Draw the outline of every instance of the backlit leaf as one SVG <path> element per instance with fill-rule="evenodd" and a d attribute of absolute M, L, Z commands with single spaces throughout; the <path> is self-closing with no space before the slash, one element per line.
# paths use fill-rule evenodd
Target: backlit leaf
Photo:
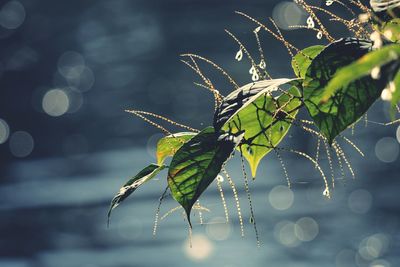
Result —
<path fill-rule="evenodd" d="M 314 58 L 324 49 L 324 45 L 314 45 L 316 46 L 311 46 L 306 48 L 302 50 L 293 57 L 291 64 L 293 69 L 296 76 L 300 78 L 304 78 L 306 74 L 308 68 Z"/>
<path fill-rule="evenodd" d="M 372 45 L 371 41 L 352 38 L 341 39 L 327 46 L 312 62 L 303 81 L 303 96 L 306 107 L 314 122 L 324 136 L 332 143 L 334 138 L 349 126 L 355 122 L 364 114 L 380 95 L 386 84 L 385 78 L 377 79 L 372 79 L 371 76 L 366 76 L 341 86 L 339 90 L 325 102 L 323 103 L 324 89 L 337 70 L 352 63 L 371 51 Z"/>
<path fill-rule="evenodd" d="M 173 157 L 169 168 L 168 177 L 168 182 L 172 195 L 176 201 L 180 202 L 186 213 L 190 224 L 190 212 L 194 204 L 200 196 L 217 176 L 221 170 L 222 166 L 232 153 L 235 147 L 240 141 L 240 136 L 236 137 L 227 135 L 217 139 L 215 132 L 213 127 L 207 127 L 187 142 L 180 147 Z"/>
<path fill-rule="evenodd" d="M 275 90 L 280 86 L 292 80 L 280 79 L 269 81 L 269 85 L 242 104 L 241 96 L 244 95 L 239 93 L 241 89 L 239 89 L 227 97 L 221 105 L 223 108 L 221 113 L 226 114 L 222 111 L 227 110 L 231 111 L 232 115 L 222 126 L 221 133 L 227 133 L 236 134 L 244 132 L 241 148 L 243 155 L 249 163 L 253 178 L 255 177 L 258 165 L 261 159 L 265 156 L 275 147 L 279 144 L 288 131 L 294 118 L 297 115 L 298 109 L 301 105 L 300 92 L 294 85 L 286 92 L 275 98 L 271 93 L 279 93 Z M 216 112 L 216 124 L 219 125 L 220 117 Z M 235 107 L 240 107 L 237 111 Z"/>
<path fill-rule="evenodd" d="M 111 204 L 108 213 L 108 222 L 109 222 L 112 210 L 114 209 L 140 186 L 148 181 L 158 174 L 161 170 L 163 170 L 166 166 L 162 165 L 150 164 L 150 165 L 143 169 L 120 188 L 119 192 L 115 195 L 111 202 Z"/>
<path fill-rule="evenodd" d="M 159 165 L 164 163 L 165 159 L 170 156 L 173 156 L 180 147 L 186 142 L 196 135 L 196 133 L 190 132 L 182 132 L 166 136 L 160 139 L 157 144 L 157 148 L 156 152 L 157 162 Z"/>

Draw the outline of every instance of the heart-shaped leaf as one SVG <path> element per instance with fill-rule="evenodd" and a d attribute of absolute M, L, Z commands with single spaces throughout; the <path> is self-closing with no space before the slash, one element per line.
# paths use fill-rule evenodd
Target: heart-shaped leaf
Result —
<path fill-rule="evenodd" d="M 168 182 L 172 195 L 176 201 L 180 202 L 186 213 L 190 224 L 190 212 L 194 204 L 200 196 L 217 176 L 221 170 L 222 166 L 232 153 L 237 144 L 240 142 L 240 136 L 227 135 L 220 138 L 217 138 L 213 127 L 207 127 L 187 142 L 180 147 L 173 157 L 169 168 L 168 177 Z"/>
<path fill-rule="evenodd" d="M 111 204 L 108 213 L 108 224 L 109 222 L 112 210 L 114 209 L 140 186 L 148 181 L 154 177 L 162 170 L 167 166 L 162 165 L 150 164 L 150 165 L 143 169 L 120 188 L 119 192 L 115 195 L 111 202 Z"/>
<path fill-rule="evenodd" d="M 271 150 L 279 144 L 288 131 L 294 118 L 297 114 L 298 110 L 301 105 L 301 95 L 299 90 L 294 85 L 287 91 L 282 93 L 276 98 L 271 95 L 271 91 L 258 94 L 251 98 L 239 109 L 233 115 L 222 127 L 222 132 L 233 134 L 244 132 L 244 136 L 242 141 L 241 148 L 242 153 L 249 163 L 253 178 L 255 177 L 258 165 L 262 158 L 268 154 Z M 282 81 L 275 83 L 275 86 L 283 85 Z"/>
<path fill-rule="evenodd" d="M 157 162 L 159 165 L 164 163 L 165 159 L 170 156 L 173 156 L 180 147 L 186 142 L 196 135 L 196 133 L 190 132 L 181 132 L 179 133 L 175 133 L 171 135 L 166 136 L 162 138 L 158 141 L 157 146 L 156 152 Z"/>
<path fill-rule="evenodd" d="M 314 58 L 325 48 L 323 45 L 314 45 L 316 46 L 311 46 L 306 48 L 302 50 L 293 57 L 291 64 L 293 69 L 296 76 L 300 78 L 304 78 L 306 74 L 307 70 L 311 63 Z"/>
<path fill-rule="evenodd" d="M 371 41 L 352 38 L 345 39 L 341 39 L 327 46 L 312 62 L 307 71 L 303 84 L 303 92 L 304 102 L 312 119 L 323 135 L 327 138 L 329 143 L 332 143 L 334 138 L 349 126 L 355 122 L 364 114 L 380 95 L 386 83 L 384 78 L 378 79 L 374 79 L 370 76 L 366 76 L 344 85 L 331 97 L 323 103 L 324 89 L 337 70 L 352 63 L 371 51 L 372 45 Z"/>

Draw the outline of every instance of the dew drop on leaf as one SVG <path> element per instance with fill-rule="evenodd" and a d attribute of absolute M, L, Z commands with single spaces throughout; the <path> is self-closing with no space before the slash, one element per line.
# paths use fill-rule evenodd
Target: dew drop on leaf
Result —
<path fill-rule="evenodd" d="M 241 61 L 243 57 L 243 52 L 241 48 L 236 54 L 235 58 L 237 61 Z"/>

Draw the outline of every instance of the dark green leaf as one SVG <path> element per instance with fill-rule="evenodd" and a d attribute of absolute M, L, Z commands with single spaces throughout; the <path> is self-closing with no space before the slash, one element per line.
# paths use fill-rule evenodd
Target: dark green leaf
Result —
<path fill-rule="evenodd" d="M 300 78 L 304 78 L 306 74 L 307 70 L 311 63 L 314 58 L 324 49 L 324 45 L 314 45 L 316 46 L 311 46 L 304 49 L 294 56 L 291 63 L 293 69 L 296 76 Z"/>
<path fill-rule="evenodd" d="M 150 164 L 150 165 L 140 171 L 137 175 L 132 178 L 126 183 L 125 183 L 123 187 L 121 187 L 119 191 L 112 200 L 111 203 L 108 213 L 108 221 L 109 223 L 110 216 L 113 209 L 114 209 L 140 186 L 150 180 L 162 170 L 167 166 L 162 165 Z"/>
<path fill-rule="evenodd" d="M 386 84 L 385 78 L 373 79 L 369 75 L 342 86 L 328 101 L 322 102 L 324 93 L 324 89 L 338 69 L 348 65 L 362 57 L 371 50 L 372 44 L 370 41 L 351 38 L 345 38 L 337 41 L 327 46 L 312 62 L 303 81 L 303 96 L 306 107 L 314 122 L 321 132 L 328 140 L 330 144 L 337 135 L 359 119 L 375 101 L 380 95 Z"/>
<path fill-rule="evenodd" d="M 275 147 L 279 144 L 288 131 L 294 118 L 297 114 L 298 110 L 301 105 L 300 92 L 294 85 L 286 92 L 275 98 L 270 94 L 279 86 L 289 81 L 278 80 L 273 83 L 275 89 L 270 88 L 269 92 L 264 91 L 247 100 L 222 127 L 222 132 L 233 134 L 244 132 L 244 135 L 241 146 L 241 150 L 244 156 L 249 163 L 253 178 L 255 177 L 258 165 L 261 159 L 265 156 Z"/>
<path fill-rule="evenodd" d="M 159 165 L 164 163 L 164 161 L 167 157 L 172 156 L 173 156 L 178 149 L 186 142 L 196 135 L 196 133 L 190 132 L 182 132 L 166 136 L 160 139 L 157 144 L 157 148 L 156 152 L 157 162 Z"/>
<path fill-rule="evenodd" d="M 321 101 L 327 101 L 336 91 L 349 84 L 365 76 L 369 76 L 372 70 L 377 67 L 380 68 L 392 61 L 398 61 L 400 57 L 400 44 L 391 44 L 370 52 L 366 54 L 356 61 L 338 70 L 325 88 L 323 97 Z M 386 72 L 381 75 L 387 75 L 394 76 Z"/>
<path fill-rule="evenodd" d="M 227 135 L 217 139 L 215 132 L 213 127 L 207 127 L 187 142 L 177 151 L 173 157 L 169 168 L 168 177 L 168 182 L 173 198 L 182 205 L 187 215 L 190 224 L 190 212 L 195 202 L 216 177 L 219 173 L 223 165 L 232 153 L 235 147 L 240 142 L 240 136 L 236 137 Z"/>

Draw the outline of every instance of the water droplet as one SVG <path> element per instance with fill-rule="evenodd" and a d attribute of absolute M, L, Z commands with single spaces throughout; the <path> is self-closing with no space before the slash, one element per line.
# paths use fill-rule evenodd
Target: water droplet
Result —
<path fill-rule="evenodd" d="M 322 31 L 318 31 L 317 35 L 317 39 L 322 39 L 323 35 Z"/>
<path fill-rule="evenodd" d="M 256 33 L 257 33 L 261 30 L 261 26 L 257 27 L 254 31 Z"/>
<path fill-rule="evenodd" d="M 254 217 L 252 216 L 251 215 L 249 220 L 250 224 L 254 224 Z"/>
<path fill-rule="evenodd" d="M 307 27 L 310 28 L 314 28 L 315 26 L 315 24 L 313 19 L 310 15 L 307 19 Z"/>
<path fill-rule="evenodd" d="M 332 0 L 327 0 L 326 2 L 326 6 L 331 6 L 332 5 L 334 1 Z"/>
<path fill-rule="evenodd" d="M 254 81 L 254 82 L 259 80 L 259 76 L 257 72 L 255 71 L 252 76 L 252 81 Z"/>
<path fill-rule="evenodd" d="M 256 72 L 256 70 L 254 66 L 252 66 L 249 70 L 249 74 L 254 74 L 252 73 Z"/>
<path fill-rule="evenodd" d="M 241 61 L 243 57 L 243 52 L 241 48 L 236 54 L 235 58 L 237 61 Z"/>
<path fill-rule="evenodd" d="M 284 132 L 285 127 L 284 129 L 284 126 L 281 125 L 279 129 L 281 133 L 283 130 Z"/>
<path fill-rule="evenodd" d="M 323 196 L 324 196 L 328 198 L 330 198 L 330 193 L 328 188 L 325 188 L 324 192 L 323 190 Z"/>
<path fill-rule="evenodd" d="M 224 180 L 223 176 L 219 175 L 217 177 L 217 181 L 220 182 L 224 182 Z"/>
<path fill-rule="evenodd" d="M 381 94 L 381 99 L 384 101 L 391 101 L 392 97 L 392 92 L 388 89 L 384 89 Z"/>
<path fill-rule="evenodd" d="M 380 67 L 374 67 L 371 72 L 371 75 L 372 79 L 379 79 L 380 77 Z"/>
<path fill-rule="evenodd" d="M 261 69 L 265 69 L 266 67 L 266 63 L 264 59 L 262 59 L 259 64 L 259 66 Z"/>
<path fill-rule="evenodd" d="M 249 145 L 246 150 L 247 150 L 247 152 L 251 155 L 253 155 L 253 151 L 251 147 Z"/>

